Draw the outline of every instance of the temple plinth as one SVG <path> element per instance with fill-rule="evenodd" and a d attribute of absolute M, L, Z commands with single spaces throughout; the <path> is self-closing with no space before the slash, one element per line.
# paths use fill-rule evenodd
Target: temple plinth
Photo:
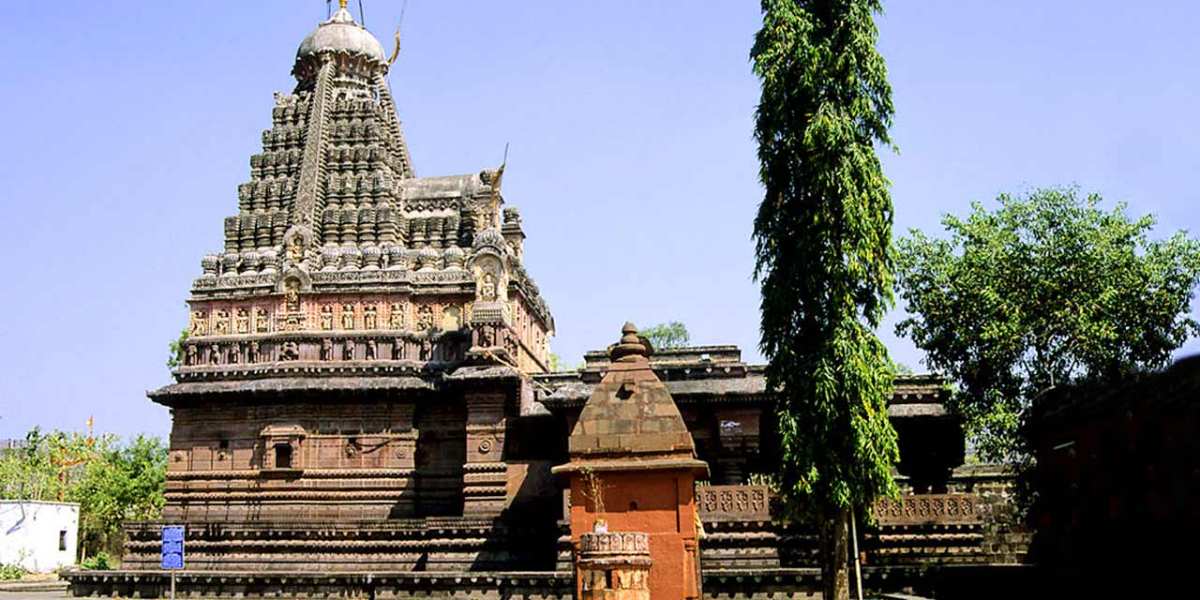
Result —
<path fill-rule="evenodd" d="M 694 485 L 697 477 L 707 478 L 707 463 L 696 458 L 694 442 L 670 393 L 651 368 L 648 356 L 652 350 L 632 324 L 625 324 L 620 341 L 609 348 L 611 364 L 583 408 L 568 440 L 569 463 L 555 467 L 553 471 L 569 479 L 570 529 L 577 560 L 583 560 L 590 548 L 585 542 L 595 533 L 648 535 L 650 563 L 648 582 L 650 598 L 700 598 L 700 566 Z M 594 570 L 577 565 L 577 597 L 586 597 L 584 586 L 594 583 Z"/>

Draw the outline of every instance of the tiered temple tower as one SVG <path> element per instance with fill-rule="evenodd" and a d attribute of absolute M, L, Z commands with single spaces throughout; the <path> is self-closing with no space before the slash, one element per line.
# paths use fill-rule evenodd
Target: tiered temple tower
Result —
<path fill-rule="evenodd" d="M 509 508 L 509 468 L 504 457 L 506 423 L 530 403 L 529 375 L 546 371 L 553 317 L 522 265 L 523 232 L 517 210 L 503 207 L 500 186 L 503 168 L 466 175 L 416 178 L 386 78 L 389 66 L 382 44 L 354 20 L 344 6 L 302 41 L 292 70 L 298 83 L 291 94 L 276 94 L 271 128 L 263 133 L 263 151 L 251 157 L 251 180 L 238 187 L 238 212 L 224 221 L 224 251 L 204 257 L 190 297 L 190 325 L 175 383 L 150 393 L 152 399 L 173 409 L 165 519 L 173 522 L 271 525 L 376 521 L 435 516 L 491 518 Z M 232 563 L 213 554 L 214 566 L 255 563 L 253 556 Z"/>

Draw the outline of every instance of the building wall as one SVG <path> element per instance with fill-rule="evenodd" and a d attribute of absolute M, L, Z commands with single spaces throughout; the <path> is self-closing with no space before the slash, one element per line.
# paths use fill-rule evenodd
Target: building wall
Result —
<path fill-rule="evenodd" d="M 74 564 L 77 551 L 79 504 L 68 503 L 18 501 L 0 501 L 0 564 L 17 565 L 30 572 L 51 572 L 61 567 Z"/>

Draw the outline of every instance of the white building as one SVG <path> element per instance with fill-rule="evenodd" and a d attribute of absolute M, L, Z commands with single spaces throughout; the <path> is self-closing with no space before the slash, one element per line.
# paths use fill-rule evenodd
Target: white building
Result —
<path fill-rule="evenodd" d="M 0 565 L 18 565 L 30 572 L 51 572 L 61 567 L 74 564 L 77 551 L 79 505 L 74 503 L 0 500 Z"/>

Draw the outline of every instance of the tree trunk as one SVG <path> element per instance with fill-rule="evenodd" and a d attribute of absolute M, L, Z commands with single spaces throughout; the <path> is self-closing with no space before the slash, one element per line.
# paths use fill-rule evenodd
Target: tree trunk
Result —
<path fill-rule="evenodd" d="M 850 589 L 848 559 L 848 544 L 850 513 L 848 509 L 840 509 L 829 514 L 822 521 L 820 529 L 820 555 L 822 575 L 823 600 L 850 600 Z"/>

